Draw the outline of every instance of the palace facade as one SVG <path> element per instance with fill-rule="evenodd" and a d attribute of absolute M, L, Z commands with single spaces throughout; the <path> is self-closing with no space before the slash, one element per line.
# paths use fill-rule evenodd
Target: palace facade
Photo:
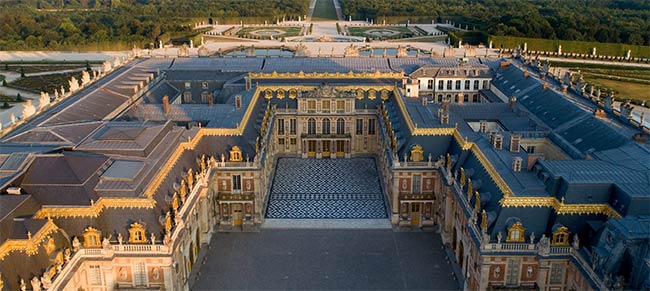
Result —
<path fill-rule="evenodd" d="M 0 290 L 189 290 L 211 238 L 220 232 L 257 231 L 268 217 L 267 208 L 277 161 L 281 158 L 322 159 L 374 158 L 377 166 L 389 219 L 395 231 L 437 231 L 453 255 L 452 262 L 460 274 L 458 280 L 463 290 L 571 290 L 650 289 L 649 227 L 650 149 L 647 140 L 649 130 L 610 106 L 613 97 L 606 94 L 593 103 L 584 86 L 550 74 L 547 65 L 528 59 L 434 58 L 293 58 L 207 58 L 135 59 L 106 76 L 107 83 L 80 96 L 72 105 L 43 113 L 3 136 L 0 148 L 0 230 Z M 129 80 L 149 75 L 145 83 Z"/>

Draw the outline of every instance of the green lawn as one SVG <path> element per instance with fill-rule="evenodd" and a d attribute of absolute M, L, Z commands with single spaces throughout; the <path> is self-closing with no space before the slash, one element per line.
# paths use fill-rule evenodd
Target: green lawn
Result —
<path fill-rule="evenodd" d="M 644 84 L 621 81 L 614 79 L 610 79 L 587 75 L 586 74 L 585 79 L 588 82 L 594 83 L 603 87 L 607 88 L 616 92 L 615 96 L 620 100 L 630 99 L 633 100 L 639 100 L 650 101 L 650 84 Z"/>
<path fill-rule="evenodd" d="M 490 36 L 490 40 L 493 41 L 493 47 L 498 48 L 514 48 L 527 43 L 527 50 L 556 52 L 559 45 L 562 45 L 562 52 L 568 53 L 591 54 L 593 47 L 597 47 L 597 55 L 620 56 L 624 56 L 629 49 L 632 57 L 650 57 L 650 46 L 633 45 L 613 43 L 604 43 L 579 41 L 557 40 L 532 38 L 505 36 Z"/>
<path fill-rule="evenodd" d="M 8 84 L 9 87 L 20 89 L 36 93 L 45 92 L 53 93 L 54 89 L 60 90 L 62 85 L 68 92 L 69 88 L 68 80 L 74 75 L 77 80 L 81 80 L 81 72 L 75 72 L 73 73 L 53 74 L 49 75 L 37 76 L 21 78 L 15 81 Z"/>
<path fill-rule="evenodd" d="M 284 37 L 288 37 L 299 36 L 301 32 L 302 28 L 298 26 L 287 26 L 289 27 L 281 26 L 269 26 L 265 27 L 245 27 L 240 29 L 236 34 L 241 37 L 247 38 L 268 39 L 271 37 L 269 36 L 262 36 L 253 34 L 252 32 L 260 30 L 279 30 L 285 32 L 282 34 L 274 35 L 274 38 L 277 39 Z"/>
<path fill-rule="evenodd" d="M 314 11 L 312 16 L 312 20 L 338 20 L 338 19 L 334 4 L 332 0 L 317 0 L 315 6 Z"/>

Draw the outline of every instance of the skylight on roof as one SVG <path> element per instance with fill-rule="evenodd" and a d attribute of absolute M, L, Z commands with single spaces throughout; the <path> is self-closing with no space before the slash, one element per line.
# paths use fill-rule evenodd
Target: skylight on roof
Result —
<path fill-rule="evenodd" d="M 133 180 L 144 166 L 144 162 L 140 161 L 125 161 L 117 160 L 100 176 L 104 179 L 117 180 Z"/>

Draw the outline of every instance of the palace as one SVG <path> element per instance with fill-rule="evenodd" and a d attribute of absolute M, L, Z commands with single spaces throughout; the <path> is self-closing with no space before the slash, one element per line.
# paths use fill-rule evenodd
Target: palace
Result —
<path fill-rule="evenodd" d="M 284 58 L 224 57 L 135 58 L 105 74 L 102 83 L 74 92 L 72 105 L 55 107 L 24 119 L 24 123 L 2 137 L 0 148 L 0 240 L 0 290 L 189 290 L 193 271 L 201 267 L 196 258 L 220 232 L 257 231 L 268 221 L 290 218 L 342 218 L 385 219 L 395 231 L 437 231 L 463 274 L 458 280 L 463 290 L 567 290 L 650 289 L 650 162 L 649 129 L 630 120 L 628 107 L 612 108 L 612 94 L 589 91 L 581 80 L 552 75 L 547 64 L 516 56 L 508 59 L 409 57 Z M 365 174 L 335 189 L 314 188 L 308 199 L 292 191 L 291 178 L 309 186 L 313 167 L 333 169 L 327 179 L 336 179 L 358 170 Z M 374 191 L 350 202 L 347 190 L 357 184 L 369 185 Z M 338 202 L 325 204 L 319 195 L 335 196 Z"/>

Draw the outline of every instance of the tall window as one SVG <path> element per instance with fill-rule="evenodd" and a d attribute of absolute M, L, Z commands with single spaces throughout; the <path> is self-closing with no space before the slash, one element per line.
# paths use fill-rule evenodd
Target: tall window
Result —
<path fill-rule="evenodd" d="M 322 122 L 322 133 L 325 134 L 330 134 L 330 128 L 331 130 L 330 124 L 330 120 L 328 118 L 324 118 Z"/>
<path fill-rule="evenodd" d="M 461 81 L 459 80 L 457 80 L 455 85 L 455 89 L 458 90 L 462 89 L 461 88 Z"/>
<path fill-rule="evenodd" d="M 414 194 L 420 194 L 421 192 L 421 175 L 413 175 L 413 179 L 412 192 Z"/>
<path fill-rule="evenodd" d="M 488 80 L 484 80 L 483 83 L 482 89 L 486 89 L 490 86 L 487 85 L 490 84 L 487 82 L 489 82 Z"/>
<path fill-rule="evenodd" d="M 322 103 L 322 111 L 326 113 L 329 112 L 330 112 L 330 100 L 323 100 Z"/>
<path fill-rule="evenodd" d="M 345 120 L 341 118 L 340 117 L 337 121 L 337 134 L 345 134 Z"/>
<path fill-rule="evenodd" d="M 296 135 L 296 119 L 291 119 L 289 120 L 290 122 L 290 134 L 294 135 L 295 133 Z"/>
<path fill-rule="evenodd" d="M 343 112 L 345 109 L 345 100 L 337 100 L 336 103 L 336 108 L 337 112 Z"/>
<path fill-rule="evenodd" d="M 375 119 L 369 119 L 368 122 L 368 134 L 370 135 L 374 135 L 375 133 Z"/>
<path fill-rule="evenodd" d="M 186 92 L 184 92 L 183 99 L 183 103 L 191 103 L 192 101 L 192 93 L 188 91 Z"/>
<path fill-rule="evenodd" d="M 363 119 L 357 119 L 356 122 L 356 134 L 358 135 L 363 134 Z"/>
<path fill-rule="evenodd" d="M 470 88 L 470 80 L 465 80 L 465 90 L 469 90 Z"/>
<path fill-rule="evenodd" d="M 232 178 L 232 186 L 233 192 L 237 192 L 241 191 L 241 175 L 233 175 Z"/>
<path fill-rule="evenodd" d="M 311 112 L 315 112 L 316 108 L 316 101 L 314 100 L 308 100 L 307 103 L 308 107 L 308 111 Z"/>
<path fill-rule="evenodd" d="M 99 265 L 90 265 L 89 268 L 89 272 L 88 276 L 89 280 L 89 284 L 95 286 L 100 286 L 102 285 L 102 281 L 101 270 Z"/>
<path fill-rule="evenodd" d="M 133 267 L 133 275 L 134 285 L 137 286 L 146 286 L 147 279 L 146 278 L 146 271 L 145 264 L 146 263 L 143 262 L 139 263 L 135 263 Z"/>
<path fill-rule="evenodd" d="M 479 88 L 479 82 L 478 80 L 474 80 L 474 90 L 478 90 Z"/>
<path fill-rule="evenodd" d="M 444 82 L 443 80 L 439 80 L 438 85 L 438 89 L 440 90 L 444 89 Z"/>
<path fill-rule="evenodd" d="M 553 263 L 551 264 L 550 279 L 550 284 L 562 284 L 563 282 L 563 269 L 564 269 L 562 265 L 558 263 Z"/>
<path fill-rule="evenodd" d="M 508 259 L 507 262 L 506 283 L 507 286 L 517 286 L 519 282 L 519 278 L 520 274 L 519 269 L 520 268 L 518 259 Z"/>
<path fill-rule="evenodd" d="M 428 80 L 427 83 L 427 88 L 429 89 L 433 89 L 433 80 Z"/>
<path fill-rule="evenodd" d="M 280 119 L 276 120 L 278 121 L 277 127 L 278 129 L 278 134 L 280 135 L 284 135 L 285 132 L 284 127 L 284 119 Z"/>
<path fill-rule="evenodd" d="M 451 90 L 452 88 L 452 80 L 448 80 L 447 83 L 447 90 Z"/>
<path fill-rule="evenodd" d="M 308 118 L 308 134 L 316 134 L 316 122 L 314 118 L 310 118 L 309 120 Z"/>

